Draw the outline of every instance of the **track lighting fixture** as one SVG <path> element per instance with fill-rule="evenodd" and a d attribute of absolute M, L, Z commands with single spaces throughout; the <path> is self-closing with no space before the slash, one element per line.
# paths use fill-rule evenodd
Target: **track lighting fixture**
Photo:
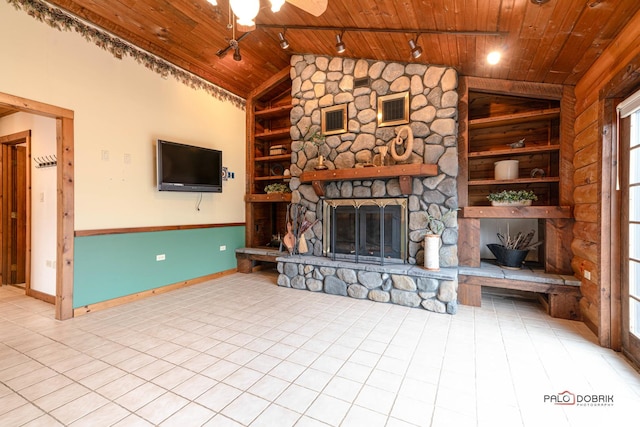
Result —
<path fill-rule="evenodd" d="M 411 50 L 411 54 L 414 59 L 415 59 L 419 58 L 422 54 L 423 52 L 422 48 L 418 45 L 417 46 L 417 41 L 420 35 L 418 34 L 415 39 L 410 39 L 408 42 L 409 45 Z"/>
<path fill-rule="evenodd" d="M 341 54 L 345 52 L 346 48 L 345 44 L 342 39 L 344 32 L 341 34 L 337 34 L 336 37 L 337 42 L 335 46 L 336 48 L 337 53 Z"/>
<path fill-rule="evenodd" d="M 289 49 L 289 43 L 285 37 L 284 33 L 286 33 L 286 28 L 283 34 L 283 32 L 279 32 L 278 35 L 280 46 L 283 50 L 286 50 L 288 47 Z"/>
<path fill-rule="evenodd" d="M 238 62 L 242 60 L 241 54 L 240 51 L 240 47 L 237 47 L 234 51 L 233 55 L 233 59 Z"/>

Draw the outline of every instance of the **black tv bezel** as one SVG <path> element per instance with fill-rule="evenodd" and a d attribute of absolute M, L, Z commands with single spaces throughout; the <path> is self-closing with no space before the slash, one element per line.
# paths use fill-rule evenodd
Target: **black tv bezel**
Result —
<path fill-rule="evenodd" d="M 156 139 L 156 155 L 157 187 L 158 191 L 173 191 L 177 192 L 222 193 L 222 158 L 223 152 L 220 150 L 179 143 L 162 139 Z M 163 165 L 162 167 L 163 145 L 170 145 L 199 150 L 206 152 L 217 152 L 219 161 L 216 166 L 220 173 L 219 184 L 194 184 L 175 182 L 164 182 L 162 178 Z"/>

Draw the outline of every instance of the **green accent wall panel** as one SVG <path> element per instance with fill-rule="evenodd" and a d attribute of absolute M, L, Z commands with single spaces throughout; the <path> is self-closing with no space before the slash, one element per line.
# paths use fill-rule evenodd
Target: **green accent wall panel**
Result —
<path fill-rule="evenodd" d="M 243 247 L 245 240 L 245 226 L 231 226 L 226 227 L 117 234 L 77 237 L 74 241 L 74 283 L 73 306 L 75 308 L 108 300 L 236 268 L 235 249 Z M 165 260 L 157 261 L 156 256 L 165 254 Z M 222 245 L 227 246 L 225 251 L 219 250 Z"/>

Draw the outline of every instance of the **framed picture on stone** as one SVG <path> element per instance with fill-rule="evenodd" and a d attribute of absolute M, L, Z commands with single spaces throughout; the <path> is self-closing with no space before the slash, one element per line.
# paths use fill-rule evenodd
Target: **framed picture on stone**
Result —
<path fill-rule="evenodd" d="M 322 125 L 322 134 L 326 136 L 331 135 L 345 133 L 347 130 L 347 104 L 334 105 L 336 106 L 326 107 L 321 109 Z"/>
<path fill-rule="evenodd" d="M 378 97 L 378 110 L 377 114 L 378 122 L 378 127 L 392 126 L 410 123 L 409 122 L 409 91 L 400 93 L 382 96 Z"/>

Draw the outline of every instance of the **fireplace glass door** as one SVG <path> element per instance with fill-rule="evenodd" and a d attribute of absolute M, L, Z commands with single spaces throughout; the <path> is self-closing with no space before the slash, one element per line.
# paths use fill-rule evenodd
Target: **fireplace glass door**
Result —
<path fill-rule="evenodd" d="M 373 199 L 369 200 L 351 199 L 337 199 L 328 201 L 325 211 L 326 220 L 323 224 L 325 228 L 325 255 L 341 259 L 349 259 L 358 262 L 365 262 L 406 261 L 406 206 L 405 199 Z"/>

